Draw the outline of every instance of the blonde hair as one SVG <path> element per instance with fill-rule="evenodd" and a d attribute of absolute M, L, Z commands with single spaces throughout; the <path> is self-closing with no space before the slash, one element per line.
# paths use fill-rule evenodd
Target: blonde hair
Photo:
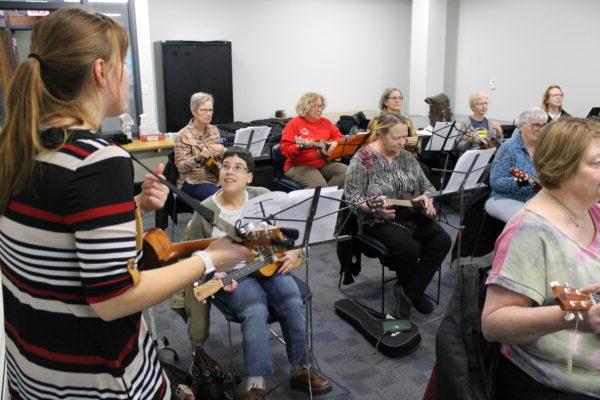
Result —
<path fill-rule="evenodd" d="M 564 94 L 562 88 L 558 85 L 554 84 L 554 85 L 547 86 L 549 87 L 544 92 L 542 101 L 541 106 L 542 109 L 547 112 L 548 110 L 548 104 L 547 104 L 550 97 L 550 90 L 555 89 L 559 89 L 561 92 L 561 94 Z"/>
<path fill-rule="evenodd" d="M 408 125 L 404 116 L 397 113 L 383 111 L 376 119 L 376 123 L 373 129 L 369 138 L 369 142 L 372 142 L 388 134 L 390 129 L 391 128 L 399 124 Z"/>
<path fill-rule="evenodd" d="M 582 118 L 569 118 L 560 119 L 546 126 L 541 133 L 537 142 L 533 160 L 540 181 L 543 187 L 552 189 L 558 187 L 562 182 L 575 174 L 592 140 L 600 138 L 600 123 Z"/>
<path fill-rule="evenodd" d="M 326 106 L 325 98 L 321 94 L 314 92 L 309 92 L 304 94 L 303 94 L 297 104 L 295 109 L 297 114 L 304 117 L 307 115 L 310 110 L 319 99 L 323 102 L 323 110 Z"/>
<path fill-rule="evenodd" d="M 471 94 L 469 98 L 469 105 L 472 111 L 475 104 L 476 103 L 482 100 L 488 100 L 488 95 L 484 92 L 476 92 L 472 94 Z"/>
<path fill-rule="evenodd" d="M 62 129 L 64 133 L 63 140 L 67 140 L 67 129 L 72 126 L 87 125 L 96 130 L 100 123 L 99 116 L 85 109 L 80 98 L 84 94 L 90 96 L 95 104 L 101 104 L 100 92 L 87 93 L 86 86 L 90 79 L 91 66 L 97 58 L 104 60 L 110 71 L 122 65 L 128 46 L 128 37 L 123 27 L 107 16 L 78 9 L 61 9 L 46 16 L 34 25 L 31 42 L 31 55 L 19 65 L 9 86 L 6 98 L 6 120 L 0 136 L 0 216 L 4 212 L 10 198 L 25 187 L 33 171 L 35 158 L 40 152 L 48 151 L 39 132 L 40 127 Z"/>

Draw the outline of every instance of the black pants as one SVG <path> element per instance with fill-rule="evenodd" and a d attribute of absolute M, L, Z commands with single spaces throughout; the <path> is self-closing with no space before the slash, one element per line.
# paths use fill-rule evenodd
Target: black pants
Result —
<path fill-rule="evenodd" d="M 372 226 L 364 225 L 364 232 L 385 244 L 390 254 L 390 259 L 386 265 L 395 271 L 399 282 L 403 286 L 405 294 L 413 300 L 419 300 L 435 274 L 439 266 L 447 255 L 451 245 L 451 239 L 438 223 L 431 220 L 427 220 L 417 226 L 412 234 L 407 230 L 397 225 L 390 223 L 379 223 Z"/>
<path fill-rule="evenodd" d="M 505 357 L 501 355 L 497 369 L 495 383 L 496 393 L 495 400 L 592 400 L 593 398 L 585 395 L 566 392 L 543 385 L 536 381 Z"/>

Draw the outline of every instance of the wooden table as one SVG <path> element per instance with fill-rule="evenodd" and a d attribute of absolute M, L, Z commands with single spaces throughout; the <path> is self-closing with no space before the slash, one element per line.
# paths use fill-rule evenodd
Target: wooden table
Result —
<path fill-rule="evenodd" d="M 134 155 L 138 159 L 151 169 L 154 170 L 161 162 L 166 165 L 167 160 L 167 156 L 173 148 L 174 144 L 172 139 L 165 139 L 167 140 L 144 142 L 135 139 L 132 143 L 121 146 L 126 150 Z M 146 171 L 134 161 L 134 182 L 142 182 L 147 171 Z"/>

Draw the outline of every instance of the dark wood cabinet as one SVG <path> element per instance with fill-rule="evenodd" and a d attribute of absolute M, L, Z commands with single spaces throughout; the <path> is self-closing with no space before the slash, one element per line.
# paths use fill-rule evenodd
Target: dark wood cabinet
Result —
<path fill-rule="evenodd" d="M 233 104 L 231 42 L 223 41 L 198 42 L 192 41 L 163 41 L 155 43 L 156 76 L 157 82 L 156 86 L 160 128 L 170 132 L 177 132 L 188 123 L 192 116 L 189 105 L 191 94 L 198 92 L 204 92 L 212 94 L 215 100 L 213 119 L 213 124 L 234 122 Z"/>

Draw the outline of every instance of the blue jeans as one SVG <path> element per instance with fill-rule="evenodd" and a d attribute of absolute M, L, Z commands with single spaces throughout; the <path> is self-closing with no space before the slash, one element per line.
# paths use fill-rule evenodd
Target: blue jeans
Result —
<path fill-rule="evenodd" d="M 277 274 L 265 279 L 248 277 L 238 282 L 238 289 L 232 292 L 219 291 L 215 296 L 215 301 L 227 306 L 238 318 L 241 322 L 241 330 L 243 339 L 245 374 L 249 376 L 264 376 L 273 374 L 273 365 L 269 345 L 269 335 L 267 329 L 267 322 L 270 311 L 276 317 L 280 324 L 283 336 L 285 340 L 288 360 L 292 366 L 305 365 L 305 328 L 304 307 L 298 287 L 293 277 L 288 274 Z"/>
<path fill-rule="evenodd" d="M 219 190 L 219 187 L 214 184 L 209 182 L 197 184 L 191 184 L 184 182 L 181 188 L 182 191 L 188 194 L 198 200 L 201 201 L 211 196 Z"/>

